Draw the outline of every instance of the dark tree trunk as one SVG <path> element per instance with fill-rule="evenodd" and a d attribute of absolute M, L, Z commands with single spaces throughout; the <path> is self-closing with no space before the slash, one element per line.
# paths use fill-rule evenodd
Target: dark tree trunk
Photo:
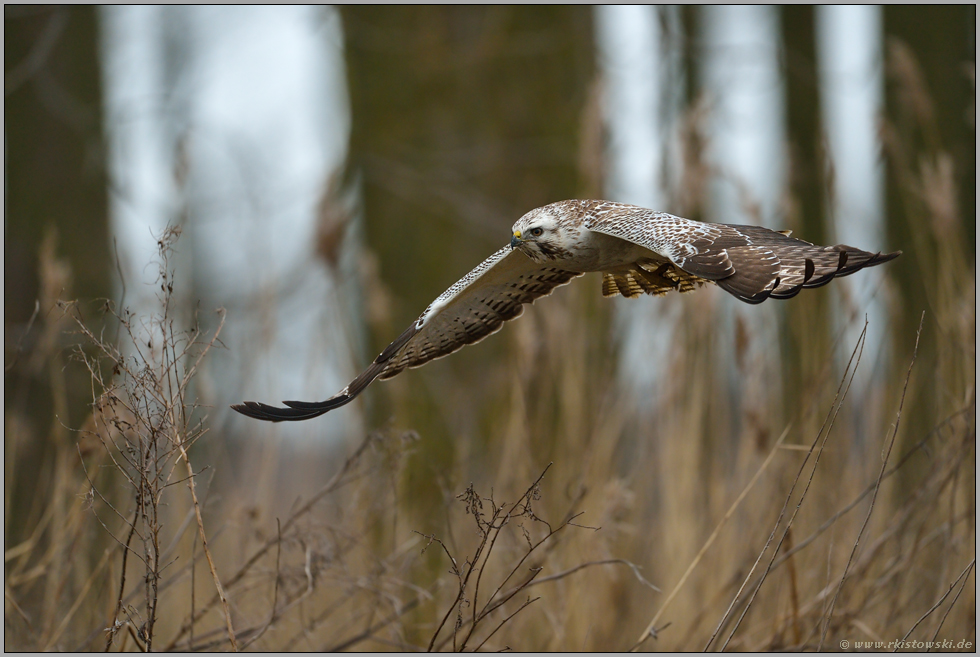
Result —
<path fill-rule="evenodd" d="M 579 144 L 582 117 L 593 69 L 591 9 L 587 7 L 347 7 L 342 8 L 353 119 L 350 155 L 352 174 L 361 176 L 368 248 L 376 255 L 382 281 L 390 293 L 391 317 L 373 327 L 373 352 L 378 352 L 448 286 L 509 240 L 511 225 L 525 212 L 548 203 L 577 196 L 580 187 Z M 501 354 L 504 341 L 492 340 L 427 368 L 426 376 L 439 377 L 439 367 L 448 368 L 462 385 L 479 391 L 484 367 Z M 428 433 L 429 445 L 441 431 L 433 400 L 411 373 L 388 384 L 388 390 L 405 390 L 405 421 Z M 447 438 L 437 450 L 440 460 L 451 459 L 452 447 Z M 374 419 L 388 418 L 388 412 L 377 410 Z"/>

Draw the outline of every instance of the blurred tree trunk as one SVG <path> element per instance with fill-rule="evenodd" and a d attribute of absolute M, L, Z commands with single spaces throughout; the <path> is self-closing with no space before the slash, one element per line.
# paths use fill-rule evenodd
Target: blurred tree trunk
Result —
<path fill-rule="evenodd" d="M 789 186 L 792 197 L 790 213 L 787 225 L 805 234 L 808 241 L 824 244 L 829 238 L 824 223 L 824 192 L 822 128 L 819 107 L 815 45 L 814 7 L 790 5 L 783 8 L 781 14 L 784 46 L 786 103 L 790 162 Z"/>
<path fill-rule="evenodd" d="M 106 195 L 101 130 L 100 83 L 95 10 L 91 7 L 38 8 L 6 6 L 5 11 L 5 185 L 5 323 L 28 321 L 38 294 L 37 262 L 38 250 L 48 228 L 58 229 L 58 250 L 72 265 L 74 293 L 84 297 L 109 296 L 110 259 L 107 236 Z"/>
<path fill-rule="evenodd" d="M 823 127 L 821 123 L 815 37 L 815 15 L 813 6 L 790 6 L 781 8 L 781 23 L 784 57 L 785 101 L 789 167 L 786 227 L 803 239 L 818 244 L 828 244 L 833 237 L 825 225 L 826 186 L 824 172 Z M 786 327 L 781 333 L 784 344 L 783 363 L 786 385 L 784 402 L 794 409 L 802 406 L 815 378 L 825 366 L 831 350 L 830 321 L 828 310 L 828 289 L 799 296 L 785 308 Z"/>
<path fill-rule="evenodd" d="M 976 32 L 976 5 L 937 5 L 926 8 L 913 5 L 886 6 L 884 16 L 887 48 L 891 66 L 887 113 L 917 150 L 931 152 L 942 148 L 953 156 L 958 206 L 966 239 L 963 245 L 971 258 L 975 258 L 976 208 L 975 74 Z M 903 88 L 894 60 L 895 48 L 904 43 L 918 64 L 924 85 L 921 90 L 927 93 L 918 107 L 925 113 L 911 115 L 909 88 Z M 908 212 L 899 199 L 900 185 L 892 163 L 889 178 L 889 215 L 897 226 Z"/>
<path fill-rule="evenodd" d="M 4 308 L 5 360 L 5 472 L 6 546 L 16 543 L 28 529 L 24 527 L 53 499 L 56 505 L 64 503 L 61 486 L 70 487 L 68 471 L 75 468 L 74 437 L 65 426 L 79 426 L 87 410 L 83 395 L 72 395 L 71 390 L 88 390 L 91 384 L 80 368 L 66 368 L 61 313 L 54 303 L 59 299 L 109 297 L 111 259 L 107 236 L 107 199 L 104 175 L 96 11 L 91 7 L 46 7 L 5 6 L 5 165 Z M 24 334 L 36 306 L 39 300 L 38 313 L 28 335 Z"/>
<path fill-rule="evenodd" d="M 884 13 L 888 80 L 886 116 L 889 127 L 886 139 L 888 159 L 887 196 L 889 227 L 894 245 L 900 248 L 918 247 L 908 256 L 920 261 L 916 269 L 905 265 L 897 273 L 903 288 L 903 296 L 916 301 L 915 306 L 920 310 L 934 280 L 919 275 L 918 268 L 933 268 L 940 254 L 921 252 L 927 244 L 915 231 L 916 224 L 930 229 L 930 236 L 943 237 L 934 230 L 945 230 L 919 191 L 910 190 L 909 176 L 919 174 L 923 158 L 934 159 L 942 151 L 952 156 L 955 198 L 963 239 L 959 245 L 968 259 L 975 261 L 976 217 L 975 76 L 975 5 L 922 7 L 908 6 L 888 6 Z M 904 318 L 901 344 L 910 345 L 913 338 L 906 335 L 918 325 L 918 311 L 910 309 Z"/>
<path fill-rule="evenodd" d="M 975 277 L 976 206 L 975 85 L 976 11 L 975 5 L 886 6 L 884 10 L 886 65 L 886 112 L 882 134 L 887 167 L 887 216 L 891 247 L 903 249 L 905 254 L 893 271 L 903 309 L 894 326 L 897 362 L 910 358 L 922 311 L 926 311 L 918 368 L 927 381 L 912 390 L 903 415 L 906 441 L 917 442 L 933 428 L 934 419 L 959 409 L 970 390 L 975 404 L 975 380 L 957 381 L 954 373 L 962 370 L 962 360 L 975 359 L 975 281 L 970 288 L 969 277 Z"/>
<path fill-rule="evenodd" d="M 509 227 L 525 212 L 548 203 L 577 196 L 580 185 L 578 161 L 582 114 L 593 71 L 591 9 L 587 7 L 347 7 L 342 8 L 353 119 L 350 155 L 352 173 L 362 181 L 367 244 L 374 253 L 383 287 L 388 290 L 387 317 L 374 317 L 373 353 L 377 353 L 448 286 L 509 240 Z M 376 401 L 396 390 L 398 423 L 418 429 L 422 435 L 420 467 L 411 469 L 413 495 L 441 496 L 433 472 L 447 472 L 454 458 L 455 437 L 448 434 L 447 397 L 472 395 L 489 388 L 502 394 L 504 386 L 487 386 L 486 377 L 495 375 L 490 360 L 501 355 L 506 340 L 495 339 L 378 387 Z M 374 423 L 389 417 L 389 410 L 374 408 Z M 452 418 L 457 422 L 479 422 L 479 417 Z M 494 408 L 491 400 L 485 400 L 488 414 Z"/>
<path fill-rule="evenodd" d="M 363 175 L 368 241 L 379 257 L 382 277 L 400 302 L 394 319 L 399 326 L 414 318 L 447 284 L 447 277 L 463 273 L 508 240 L 510 225 L 528 209 L 576 195 L 577 181 L 577 146 L 584 92 L 592 72 L 590 13 L 586 8 L 408 8 L 345 7 L 343 12 L 354 120 L 351 150 L 352 167 Z M 379 346 L 389 336 L 379 336 Z"/>

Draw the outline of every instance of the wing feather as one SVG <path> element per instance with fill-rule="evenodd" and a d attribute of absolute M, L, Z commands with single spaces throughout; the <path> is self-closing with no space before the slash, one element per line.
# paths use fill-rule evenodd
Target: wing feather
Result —
<path fill-rule="evenodd" d="M 582 274 L 554 267 L 552 263 L 537 263 L 508 246 L 496 252 L 436 299 L 399 337 L 383 350 L 370 366 L 342 390 L 331 398 L 320 402 L 285 401 L 286 409 L 255 402 L 246 402 L 232 406 L 236 411 L 253 418 L 275 422 L 304 420 L 316 417 L 350 402 L 376 379 L 389 379 L 407 368 L 418 367 L 430 361 L 450 354 L 469 344 L 473 344 L 498 331 L 504 323 L 521 315 L 525 306 Z"/>
<path fill-rule="evenodd" d="M 598 205 L 593 217 L 586 221 L 586 228 L 640 245 L 667 259 L 672 265 L 704 282 L 712 282 L 742 301 L 755 304 L 770 298 L 790 299 L 802 290 L 827 284 L 834 278 L 851 274 L 864 268 L 881 264 L 897 257 L 901 252 L 871 253 L 847 245 L 819 246 L 790 236 L 789 231 L 776 231 L 754 226 L 703 223 L 633 206 L 606 203 Z M 604 294 L 622 293 L 627 296 L 637 296 L 641 288 L 622 272 L 610 272 L 604 279 Z M 666 286 L 654 286 L 651 294 L 662 294 L 669 290 Z M 693 289 L 693 284 L 678 287 L 682 291 Z M 673 277 L 682 279 L 676 272 Z"/>

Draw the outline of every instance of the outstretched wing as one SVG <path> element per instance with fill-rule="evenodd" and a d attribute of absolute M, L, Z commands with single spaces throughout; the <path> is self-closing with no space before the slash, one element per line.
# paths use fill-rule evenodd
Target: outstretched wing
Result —
<path fill-rule="evenodd" d="M 701 282 L 712 281 L 743 302 L 757 304 L 769 298 L 785 299 L 793 297 L 803 289 L 822 286 L 838 276 L 845 276 L 864 268 L 884 263 L 897 257 L 901 251 L 886 254 L 868 252 L 846 245 L 820 246 L 763 227 L 704 223 L 632 206 L 611 203 L 599 205 L 585 226 L 591 230 L 623 239 L 644 247 L 667 259 L 667 263 L 644 266 L 640 263 L 628 271 L 608 273 L 604 280 L 603 294 L 623 293 L 630 297 L 642 292 L 661 294 L 670 289 L 688 291 Z"/>
<path fill-rule="evenodd" d="M 407 368 L 416 367 L 456 351 L 466 345 L 475 343 L 500 329 L 503 323 L 522 315 L 524 305 L 549 294 L 556 288 L 579 276 L 581 272 L 563 270 L 543 263 L 536 263 L 508 245 L 492 255 L 441 295 L 355 379 L 336 395 L 322 402 L 285 401 L 286 409 L 255 402 L 246 402 L 231 406 L 237 411 L 252 418 L 276 422 L 305 420 L 316 417 L 350 402 L 376 379 L 389 379 Z"/>

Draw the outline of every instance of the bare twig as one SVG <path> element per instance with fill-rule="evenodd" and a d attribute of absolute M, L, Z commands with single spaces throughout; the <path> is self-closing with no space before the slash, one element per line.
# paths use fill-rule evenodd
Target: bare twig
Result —
<path fill-rule="evenodd" d="M 527 607 L 534 602 L 540 599 L 540 597 L 534 599 L 529 598 L 516 610 L 501 621 L 495 629 L 475 648 L 474 652 L 479 652 L 482 647 L 499 629 Z"/>
<path fill-rule="evenodd" d="M 877 480 L 868 485 L 862 492 L 849 503 L 817 528 L 809 537 L 793 546 L 793 548 L 785 552 L 774 562 L 773 569 L 777 568 L 784 562 L 795 554 L 808 546 L 842 517 L 852 510 L 863 500 L 875 490 L 877 484 Z M 886 471 L 883 479 L 887 479 L 898 472 L 912 457 L 925 447 L 927 443 L 934 435 L 936 428 L 924 438 L 910 448 L 906 452 L 893 467 Z M 948 421 L 957 416 L 967 414 L 972 411 L 972 407 L 956 412 L 945 421 Z"/>
<path fill-rule="evenodd" d="M 878 493 L 897 434 L 901 422 L 902 412 L 910 378 L 917 357 L 918 347 L 925 316 L 924 310 L 921 315 L 912 356 L 907 372 L 892 433 L 882 458 L 882 462 L 876 482 L 874 492 L 866 516 L 853 545 L 847 563 L 841 576 L 835 593 L 826 616 L 817 651 L 821 650 L 829 628 L 838 597 L 846 579 L 847 574 L 858 548 L 861 539 L 867 527 L 874 508 Z"/>
<path fill-rule="evenodd" d="M 973 569 L 976 562 L 975 557 L 950 585 L 948 589 L 932 607 L 921 616 L 902 638 L 903 643 L 919 625 L 937 609 L 938 609 L 960 581 L 964 580 L 953 601 L 941 620 L 932 639 L 934 643 L 947 616 L 957 600 L 965 585 L 970 573 Z M 897 653 L 898 648 L 894 649 Z"/>
<path fill-rule="evenodd" d="M 487 562 L 502 528 L 509 523 L 511 519 L 522 515 L 538 520 L 531 510 L 531 501 L 538 493 L 540 483 L 552 464 L 550 462 L 515 504 L 508 506 L 504 504 L 498 506 L 490 499 L 493 512 L 489 521 L 482 520 L 482 500 L 471 486 L 458 498 L 467 503 L 467 512 L 472 514 L 482 535 L 472 560 L 466 560 L 464 572 L 459 570 L 455 559 L 448 551 L 442 541 L 438 541 L 454 564 L 454 571 L 458 580 L 457 595 L 431 637 L 427 651 L 432 651 L 438 637 L 455 608 L 458 616 L 453 635 L 455 647 L 455 632 L 461 628 L 463 622 L 460 613 L 460 607 L 469 584 L 470 577 L 476 572 L 476 588 L 478 586 Z M 476 612 L 477 603 L 476 598 L 470 604 L 475 608 L 469 623 L 470 628 L 459 649 L 464 649 L 479 621 L 489 613 L 488 609 L 503 585 L 513 576 L 536 547 L 553 534 L 555 530 L 550 533 L 536 545 L 531 546 L 506 577 L 497 587 L 480 612 Z"/>
<path fill-rule="evenodd" d="M 122 609 L 123 605 L 123 597 L 125 589 L 127 560 L 128 555 L 130 551 L 130 545 L 136 529 L 136 522 L 137 518 L 134 511 L 134 518 L 130 525 L 130 530 L 125 545 L 123 545 L 120 578 L 120 585 L 114 612 L 109 625 L 106 630 L 106 642 L 105 651 L 108 652 L 111 646 L 119 625 L 117 620 Z"/>
<path fill-rule="evenodd" d="M 196 517 L 203 550 L 206 557 L 216 590 L 221 602 L 224 613 L 229 642 L 236 653 L 238 649 L 226 594 L 217 573 L 213 558 L 208 545 L 199 503 L 196 493 L 194 481 L 194 473 L 188 456 L 182 444 L 178 442 L 181 455 L 186 464 L 188 475 L 188 484 Z"/>
<path fill-rule="evenodd" d="M 269 628 L 276 622 L 279 617 L 279 589 L 282 576 L 281 569 L 281 559 L 282 537 L 281 522 L 277 517 L 277 540 L 276 563 L 275 578 L 273 595 L 270 616 L 266 623 L 252 636 L 241 646 L 241 650 L 245 650 L 250 645 L 262 637 Z"/>
<path fill-rule="evenodd" d="M 237 653 L 238 647 L 226 594 L 217 573 L 213 558 L 209 549 L 200 506 L 196 492 L 195 474 L 185 447 L 185 443 L 181 436 L 176 436 L 175 443 L 186 466 L 188 487 L 191 495 L 193 507 L 197 521 L 203 551 L 206 557 L 215 587 L 223 609 L 225 619 L 228 638 L 233 650 Z M 206 351 L 211 348 L 218 339 L 225 320 L 225 312 L 219 311 L 220 321 L 210 341 L 184 377 L 178 390 L 182 393 L 200 361 Z"/>
<path fill-rule="evenodd" d="M 376 633 L 416 607 L 420 603 L 420 598 L 414 598 L 394 613 L 358 634 L 322 650 L 319 652 L 337 652 L 348 649 L 361 642 L 369 638 Z"/>
<path fill-rule="evenodd" d="M 341 468 L 320 490 L 291 514 L 281 526 L 281 531 L 286 534 L 293 525 L 313 508 L 318 502 L 350 481 L 347 476 L 371 443 L 373 436 L 365 437 Z M 268 551 L 279 544 L 278 536 L 269 540 L 257 549 L 252 554 L 233 576 L 224 582 L 224 587 L 230 589 L 242 580 Z M 190 614 L 181 627 L 163 650 L 167 651 L 174 650 L 181 638 L 212 608 L 220 601 L 217 593 L 210 601 L 194 613 Z"/>
<path fill-rule="evenodd" d="M 535 579 L 522 588 L 528 588 L 555 581 L 562 579 L 581 570 L 595 566 L 608 565 L 624 565 L 630 568 L 637 580 L 647 587 L 660 593 L 660 589 L 644 578 L 639 571 L 640 567 L 630 561 L 623 559 L 607 559 L 582 563 L 576 566 L 545 577 Z"/>
<path fill-rule="evenodd" d="M 719 623 L 706 644 L 705 651 L 709 648 L 718 634 L 728 621 L 746 585 L 750 581 L 755 570 L 764 555 L 768 550 L 785 514 L 797 485 L 804 472 L 807 462 L 816 449 L 816 457 L 805 487 L 781 537 L 774 549 L 766 568 L 722 649 L 730 642 L 772 568 L 773 562 L 786 535 L 800 509 L 812 482 L 821 455 L 837 416 L 849 389 L 860 361 L 867 332 L 867 319 L 849 360 L 833 402 L 823 424 L 815 437 L 807 456 L 801 465 L 766 543 Z"/>

